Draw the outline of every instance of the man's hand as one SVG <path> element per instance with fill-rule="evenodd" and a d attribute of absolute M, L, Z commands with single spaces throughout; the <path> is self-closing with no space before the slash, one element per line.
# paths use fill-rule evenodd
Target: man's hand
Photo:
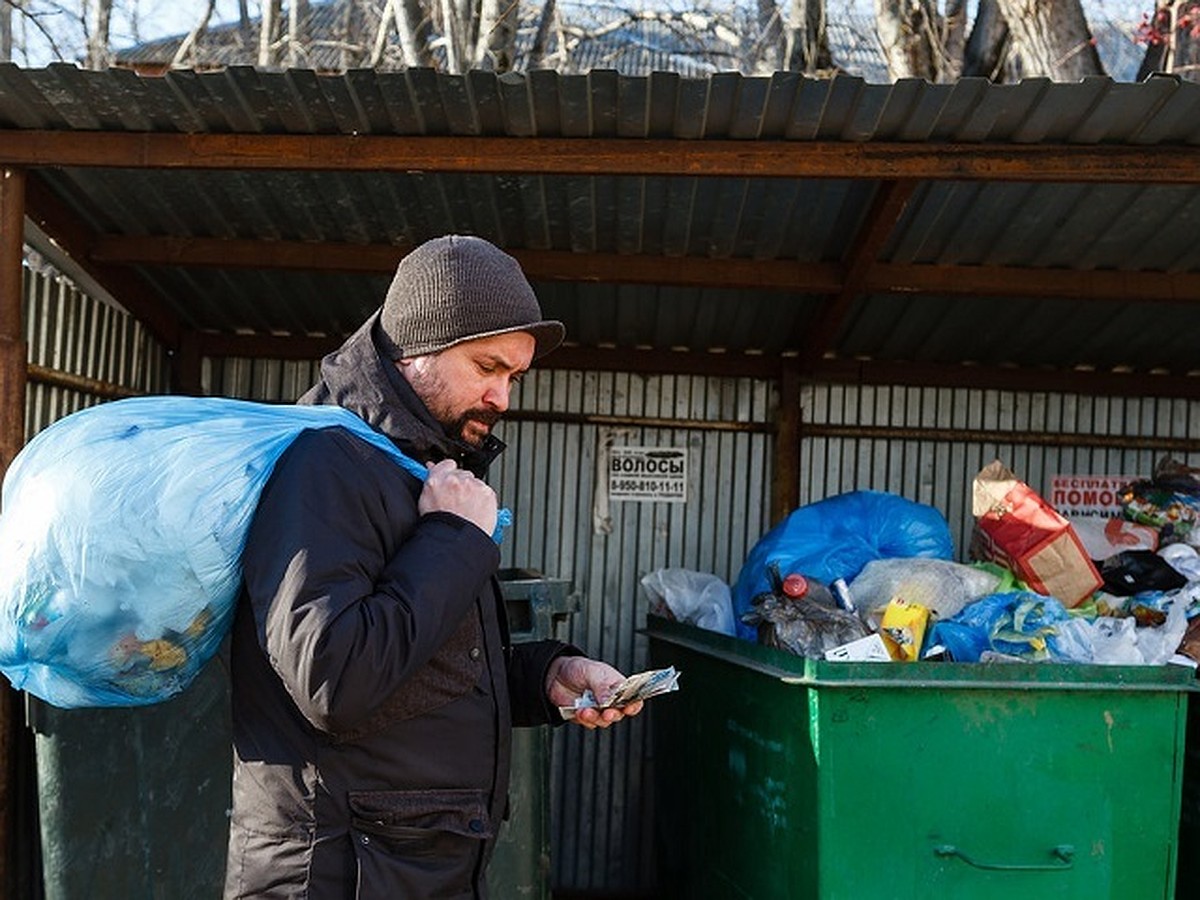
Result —
<path fill-rule="evenodd" d="M 418 511 L 423 515 L 437 511 L 450 512 L 470 521 L 490 536 L 495 532 L 498 514 L 498 499 L 491 487 L 468 471 L 458 467 L 454 461 L 447 459 L 428 466 L 429 472 L 418 501 Z"/>
<path fill-rule="evenodd" d="M 616 669 L 606 663 L 579 656 L 559 656 L 552 661 L 547 674 L 546 687 L 548 699 L 556 706 L 570 706 L 587 690 L 591 690 L 598 702 L 603 703 L 608 699 L 614 688 L 624 680 L 624 676 Z M 578 709 L 572 721 L 586 728 L 606 728 L 625 717 L 637 715 L 642 710 L 643 701 L 636 701 L 623 707 L 602 709 L 584 708 Z"/>

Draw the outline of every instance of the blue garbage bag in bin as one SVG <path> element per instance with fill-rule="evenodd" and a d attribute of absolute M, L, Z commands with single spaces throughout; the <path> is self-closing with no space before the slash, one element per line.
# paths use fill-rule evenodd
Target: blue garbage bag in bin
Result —
<path fill-rule="evenodd" d="M 770 589 L 768 565 L 778 561 L 781 577 L 796 573 L 828 583 L 840 578 L 850 581 L 872 560 L 886 558 L 925 557 L 952 560 L 954 553 L 952 536 L 944 516 L 935 508 L 886 492 L 861 490 L 844 493 L 797 508 L 756 543 L 745 561 L 734 586 L 733 601 L 738 636 L 754 642 L 757 629 L 740 619 L 752 607 L 754 598 Z"/>
<path fill-rule="evenodd" d="M 217 650 L 231 622 L 241 582 L 240 557 L 258 499 L 279 457 L 302 430 L 341 426 L 382 450 L 421 480 L 427 471 L 350 411 L 334 406 L 272 405 L 231 399 L 155 396 L 120 400 L 73 413 L 41 432 L 19 453 L 5 476 L 0 507 L 0 670 L 15 685 L 58 707 L 139 706 L 162 701 L 182 691 Z"/>

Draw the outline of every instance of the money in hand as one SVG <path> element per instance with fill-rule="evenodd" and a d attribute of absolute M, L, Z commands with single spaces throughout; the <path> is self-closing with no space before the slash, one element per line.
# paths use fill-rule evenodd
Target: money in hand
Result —
<path fill-rule="evenodd" d="M 644 700 L 662 693 L 679 690 L 678 681 L 680 673 L 672 666 L 664 669 L 650 670 L 629 676 L 616 687 L 604 704 L 598 703 L 593 693 L 588 689 L 570 706 L 560 706 L 559 710 L 564 719 L 572 719 L 578 709 L 589 708 L 605 709 L 622 707 L 636 701 Z"/>

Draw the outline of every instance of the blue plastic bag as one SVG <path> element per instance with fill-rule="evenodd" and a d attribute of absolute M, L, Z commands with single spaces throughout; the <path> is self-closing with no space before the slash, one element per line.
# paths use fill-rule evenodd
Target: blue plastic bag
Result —
<path fill-rule="evenodd" d="M 869 561 L 897 557 L 922 557 L 952 559 L 954 551 L 952 537 L 944 516 L 934 508 L 885 492 L 862 490 L 841 494 L 798 508 L 759 540 L 749 554 L 734 585 L 733 600 L 738 636 L 753 641 L 757 638 L 754 627 L 740 620 L 752 608 L 754 597 L 769 590 L 768 564 L 778 561 L 783 578 L 795 572 L 828 584 L 839 578 L 851 581 Z"/>
<path fill-rule="evenodd" d="M 341 426 L 385 452 L 422 481 L 427 471 L 354 414 L 337 406 L 272 405 L 229 399 L 158 396 L 122 400 L 76 412 L 45 429 L 19 453 L 4 479 L 0 521 L 0 669 L 14 685 L 58 707 L 137 706 L 160 702 L 182 691 L 216 652 L 231 623 L 241 582 L 241 552 L 260 494 L 280 456 L 303 430 Z"/>
<path fill-rule="evenodd" d="M 944 646 L 954 662 L 978 662 L 983 652 L 990 651 L 1031 661 L 1088 662 L 1091 658 L 1090 650 L 1082 644 L 1074 630 L 1068 627 L 1073 618 L 1057 599 L 1030 591 L 1016 591 L 989 595 L 969 604 L 952 618 L 935 623 L 926 644 Z"/>

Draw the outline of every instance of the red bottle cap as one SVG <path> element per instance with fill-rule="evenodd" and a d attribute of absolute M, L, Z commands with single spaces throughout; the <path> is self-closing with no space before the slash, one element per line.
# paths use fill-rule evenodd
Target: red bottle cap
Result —
<path fill-rule="evenodd" d="M 799 598 L 804 596 L 808 590 L 808 583 L 804 576 L 795 572 L 785 577 L 782 585 L 783 593 L 790 598 Z"/>

